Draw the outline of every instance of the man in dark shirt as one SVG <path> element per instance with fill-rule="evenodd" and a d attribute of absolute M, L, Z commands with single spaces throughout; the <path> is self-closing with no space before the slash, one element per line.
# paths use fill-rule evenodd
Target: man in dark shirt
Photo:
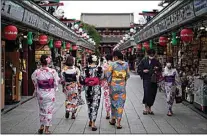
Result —
<path fill-rule="evenodd" d="M 144 91 L 143 104 L 145 104 L 145 110 L 143 112 L 144 115 L 149 114 L 154 114 L 151 108 L 153 106 L 157 92 L 158 84 L 157 86 L 158 74 L 160 74 L 162 70 L 162 69 L 161 65 L 157 59 L 155 59 L 155 50 L 151 49 L 147 51 L 148 56 L 142 59 L 138 66 L 138 72 L 141 78 L 142 80 L 143 78 L 143 85 Z"/>

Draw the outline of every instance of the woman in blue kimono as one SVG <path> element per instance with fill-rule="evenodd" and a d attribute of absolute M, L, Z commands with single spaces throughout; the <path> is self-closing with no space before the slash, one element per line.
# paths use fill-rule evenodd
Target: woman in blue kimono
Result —
<path fill-rule="evenodd" d="M 123 61 L 123 56 L 121 52 L 119 51 L 115 51 L 113 56 L 114 60 L 114 62 L 109 65 L 108 72 L 107 70 L 106 74 L 108 78 L 108 81 L 110 88 L 111 109 L 111 114 L 112 118 L 110 122 L 108 122 L 112 125 L 115 125 L 117 120 L 117 129 L 121 129 L 122 128 L 121 123 L 122 116 L 124 108 L 124 106 L 126 98 L 126 84 L 127 80 L 129 77 L 129 67 L 128 63 Z"/>

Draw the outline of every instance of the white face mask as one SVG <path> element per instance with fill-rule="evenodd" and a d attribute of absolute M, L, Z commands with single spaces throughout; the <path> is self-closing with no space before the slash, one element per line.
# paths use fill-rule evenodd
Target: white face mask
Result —
<path fill-rule="evenodd" d="M 171 68 L 172 64 L 171 63 L 167 63 L 166 66 L 169 68 Z"/>

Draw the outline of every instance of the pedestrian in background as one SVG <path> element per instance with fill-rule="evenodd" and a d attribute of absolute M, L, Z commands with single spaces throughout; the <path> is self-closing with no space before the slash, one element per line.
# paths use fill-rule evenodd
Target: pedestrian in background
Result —
<path fill-rule="evenodd" d="M 40 129 L 38 131 L 39 134 L 43 134 L 44 129 L 46 134 L 50 133 L 49 128 L 51 125 L 52 127 L 52 119 L 55 103 L 55 90 L 57 90 L 60 78 L 59 80 L 59 78 L 58 74 L 55 69 L 52 69 L 48 67 L 48 63 L 49 65 L 51 61 L 51 58 L 46 55 L 42 55 L 40 59 L 42 67 L 34 71 L 34 72 L 31 77 L 34 84 L 35 88 L 34 94 L 37 98 L 39 106 L 40 125 L 41 125 Z"/>
<path fill-rule="evenodd" d="M 173 59 L 172 57 L 169 57 L 167 60 L 166 66 L 165 66 L 163 74 L 164 80 L 164 88 L 165 90 L 167 103 L 168 111 L 167 115 L 170 116 L 172 116 L 173 112 L 172 113 L 172 108 L 175 98 L 176 94 L 176 90 L 178 89 L 181 90 L 181 83 L 180 78 L 176 69 L 174 68 Z"/>
<path fill-rule="evenodd" d="M 90 55 L 88 59 L 88 61 L 89 65 L 85 68 L 84 72 L 85 82 L 84 88 L 85 90 L 86 100 L 88 107 L 89 125 L 91 128 L 92 126 L 92 131 L 96 131 L 97 129 L 96 125 L 95 127 L 95 122 L 97 117 L 98 111 L 100 105 L 101 93 L 101 88 L 100 81 L 101 81 L 103 77 L 103 73 L 102 68 L 97 65 L 98 63 L 98 57 L 94 55 Z"/>
<path fill-rule="evenodd" d="M 63 93 L 65 94 L 66 98 L 65 105 L 66 109 L 65 116 L 67 118 L 69 118 L 70 113 L 72 113 L 71 119 L 75 119 L 76 118 L 75 115 L 76 112 L 78 107 L 78 97 L 79 91 L 78 93 L 78 88 L 79 82 L 78 84 L 80 73 L 80 72 L 74 65 L 74 58 L 72 56 L 68 56 L 66 59 L 64 68 L 62 69 L 61 73 L 62 77 Z"/>
<path fill-rule="evenodd" d="M 110 86 L 110 90 L 111 106 L 111 114 L 112 118 L 110 122 L 108 122 L 112 125 L 115 125 L 117 120 L 117 129 L 121 129 L 122 128 L 121 123 L 122 116 L 124 108 L 124 106 L 126 98 L 126 84 L 127 80 L 129 77 L 129 66 L 127 62 L 123 61 L 123 56 L 121 52 L 119 51 L 115 51 L 113 55 L 113 59 L 114 61 L 111 65 L 110 64 L 107 72 L 108 78 L 108 82 Z"/>
<path fill-rule="evenodd" d="M 105 108 L 107 115 L 106 114 L 106 119 L 110 119 L 111 104 L 110 99 L 110 95 L 109 97 L 110 90 L 109 85 L 107 79 L 107 71 L 112 62 L 112 57 L 111 55 L 107 55 L 106 58 L 107 59 L 103 61 L 104 63 L 102 64 L 102 68 L 104 72 L 104 78 L 101 83 L 102 90 L 104 93 L 104 102 Z"/>
<path fill-rule="evenodd" d="M 162 69 L 161 65 L 157 59 L 155 59 L 155 50 L 151 49 L 147 51 L 148 56 L 142 59 L 142 60 L 138 66 L 138 72 L 141 78 L 142 80 L 143 78 L 143 85 L 144 91 L 143 104 L 145 104 L 145 109 L 143 112 L 144 116 L 145 115 L 149 114 L 154 115 L 154 113 L 151 109 L 152 105 L 153 106 L 157 92 L 158 84 L 157 85 L 159 78 L 160 74 L 158 73 L 161 73 Z"/>

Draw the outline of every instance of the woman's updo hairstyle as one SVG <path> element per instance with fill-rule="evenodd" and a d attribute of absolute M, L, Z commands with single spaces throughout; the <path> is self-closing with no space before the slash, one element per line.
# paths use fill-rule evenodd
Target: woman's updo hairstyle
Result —
<path fill-rule="evenodd" d="M 69 66 L 73 66 L 74 64 L 74 58 L 72 56 L 68 56 L 65 62 L 65 65 Z"/>
<path fill-rule="evenodd" d="M 88 59 L 88 63 L 91 64 L 95 62 L 95 64 L 98 60 L 98 57 L 94 54 L 92 55 L 90 55 Z"/>
<path fill-rule="evenodd" d="M 44 54 L 43 54 L 40 59 L 41 64 L 43 65 L 47 65 L 47 60 L 48 56 Z"/>

